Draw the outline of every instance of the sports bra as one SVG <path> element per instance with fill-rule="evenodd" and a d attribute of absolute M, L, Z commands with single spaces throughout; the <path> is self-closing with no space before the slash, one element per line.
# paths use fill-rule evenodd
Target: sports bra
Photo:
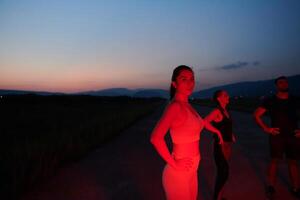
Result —
<path fill-rule="evenodd" d="M 232 120 L 230 116 L 230 114 L 228 118 L 225 114 L 223 109 L 222 108 L 218 108 L 220 111 L 223 117 L 221 121 L 219 122 L 212 122 L 212 125 L 216 127 L 221 133 L 224 141 L 227 142 L 232 142 Z M 218 137 L 214 136 L 215 139 L 218 140 Z"/>
<path fill-rule="evenodd" d="M 194 115 L 190 109 L 184 108 L 185 109 L 187 114 L 185 119 L 184 120 L 180 125 L 174 126 L 170 128 L 170 133 L 173 143 L 179 144 L 182 143 L 188 143 L 192 142 L 197 141 L 200 139 L 200 132 L 202 129 L 204 125 L 203 124 L 203 119 L 199 116 L 197 112 L 196 111 Z M 183 108 L 183 106 L 180 107 Z"/>

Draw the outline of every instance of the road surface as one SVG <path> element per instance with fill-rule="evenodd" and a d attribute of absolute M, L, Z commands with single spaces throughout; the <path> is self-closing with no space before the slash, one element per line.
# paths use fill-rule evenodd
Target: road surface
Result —
<path fill-rule="evenodd" d="M 150 133 L 161 114 L 164 109 L 161 108 L 149 116 L 138 121 L 132 126 L 123 132 L 113 141 L 102 146 L 77 163 L 74 163 L 62 168 L 55 176 L 41 184 L 25 194 L 21 199 L 24 200 L 136 200 L 156 200 L 165 199 L 161 181 L 161 175 L 164 165 L 163 161 L 155 151 L 149 142 Z M 230 178 L 224 192 L 224 196 L 231 200 L 261 200 L 266 199 L 264 192 L 267 164 L 269 159 L 268 148 L 268 138 L 255 123 L 251 113 L 236 112 L 232 112 L 234 123 L 234 131 L 237 137 L 237 142 L 233 148 L 233 154 L 230 164 Z M 212 153 L 212 135 L 204 130 L 201 134 L 201 154 L 202 158 L 199 170 L 199 200 L 212 200 L 212 195 L 215 172 L 215 168 Z M 286 165 L 283 160 L 279 167 L 278 184 L 276 187 L 278 195 L 276 199 L 281 200 L 291 200 L 295 199 L 289 194 L 289 179 Z M 204 116 L 212 109 L 205 107 L 195 106 L 202 117 Z"/>

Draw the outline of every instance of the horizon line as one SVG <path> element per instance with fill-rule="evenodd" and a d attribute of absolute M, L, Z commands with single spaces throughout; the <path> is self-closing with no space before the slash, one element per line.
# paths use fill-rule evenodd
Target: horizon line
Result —
<path fill-rule="evenodd" d="M 170 89 L 156 88 L 142 87 L 138 88 L 134 88 L 118 87 L 112 87 L 112 88 L 94 89 L 85 90 L 73 92 L 67 92 L 53 91 L 53 92 L 45 90 L 41 90 L 19 89 L 6 89 L 0 88 L 0 91 L 5 90 L 9 91 L 26 92 L 46 93 L 54 93 L 69 94 L 73 94 L 89 92 L 97 92 L 105 90 L 120 89 L 124 89 L 132 91 L 137 90 L 153 90 L 151 89 L 158 90 L 163 90 L 167 91 Z M 247 81 L 243 81 L 225 84 L 208 87 L 204 89 L 195 90 L 193 93 L 198 91 L 202 91 L 212 89 L 218 87 L 226 86 L 235 84 L 244 83 L 255 82 L 266 81 L 270 81 L 276 79 L 274 78 L 270 79 L 259 80 Z M 300 74 L 297 74 L 293 75 L 287 76 L 285 77 L 290 77 L 299 76 Z"/>

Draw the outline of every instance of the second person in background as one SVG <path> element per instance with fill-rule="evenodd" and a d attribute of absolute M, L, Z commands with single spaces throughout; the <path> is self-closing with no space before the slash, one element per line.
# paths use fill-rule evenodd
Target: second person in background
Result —
<path fill-rule="evenodd" d="M 232 130 L 232 119 L 230 114 L 227 109 L 227 106 L 229 102 L 229 97 L 228 93 L 224 90 L 219 90 L 214 93 L 213 100 L 217 103 L 217 107 L 209 114 L 205 118 L 206 121 L 210 123 L 221 132 L 224 142 L 223 144 L 219 144 L 218 138 L 214 136 L 214 157 L 217 169 L 214 191 L 214 200 L 223 200 L 222 194 L 222 190 L 229 177 L 229 164 L 228 162 L 231 155 L 232 149 L 232 143 L 235 142 L 235 137 Z"/>

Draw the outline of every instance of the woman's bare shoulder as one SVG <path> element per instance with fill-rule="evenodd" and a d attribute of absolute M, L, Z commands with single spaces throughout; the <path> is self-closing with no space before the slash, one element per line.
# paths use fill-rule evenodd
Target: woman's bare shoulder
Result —
<path fill-rule="evenodd" d="M 172 101 L 167 105 L 166 110 L 169 110 L 173 112 L 180 112 L 182 106 L 179 102 L 175 101 Z"/>
<path fill-rule="evenodd" d="M 180 116 L 184 116 L 186 115 L 184 109 L 183 110 L 183 105 L 179 102 L 175 101 L 171 101 L 166 107 L 164 113 L 165 116 L 170 116 L 174 119 L 176 118 L 180 118 Z"/>
<path fill-rule="evenodd" d="M 212 115 L 221 115 L 221 113 L 220 109 L 216 108 L 214 108 L 211 112 Z"/>

